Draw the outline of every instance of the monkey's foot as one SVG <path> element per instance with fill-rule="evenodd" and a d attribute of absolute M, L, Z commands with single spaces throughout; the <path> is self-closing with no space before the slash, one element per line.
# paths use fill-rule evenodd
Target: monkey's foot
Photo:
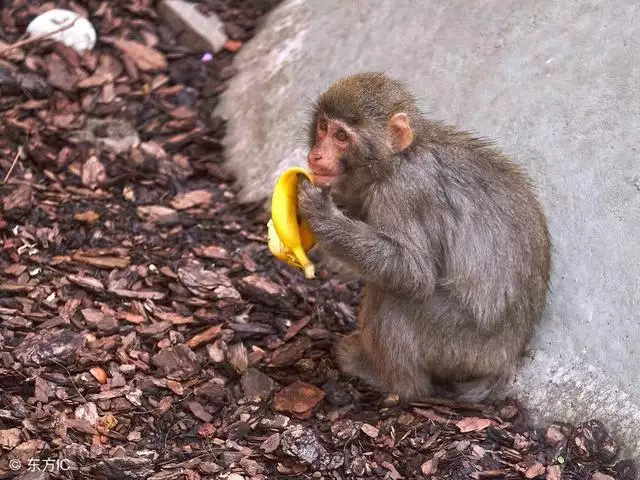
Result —
<path fill-rule="evenodd" d="M 337 359 L 343 373 L 350 376 L 357 378 L 366 384 L 382 393 L 398 396 L 401 403 L 417 400 L 428 397 L 432 394 L 432 388 L 430 376 L 420 369 L 408 369 L 406 364 L 400 364 L 388 358 L 381 362 L 379 357 L 374 361 L 363 347 L 360 334 L 357 332 L 343 337 L 338 344 L 336 351 Z"/>
<path fill-rule="evenodd" d="M 438 386 L 436 393 L 440 396 L 457 402 L 470 404 L 475 403 L 481 403 L 489 398 L 501 382 L 501 377 L 493 376 L 465 382 L 447 382 Z"/>

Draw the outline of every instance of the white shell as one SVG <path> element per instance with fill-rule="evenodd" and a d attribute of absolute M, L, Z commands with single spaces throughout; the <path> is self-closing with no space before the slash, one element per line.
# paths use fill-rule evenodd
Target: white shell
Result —
<path fill-rule="evenodd" d="M 71 27 L 61 31 L 48 37 L 73 48 L 80 53 L 84 51 L 93 49 L 97 37 L 95 29 L 89 21 L 85 18 L 72 11 L 63 9 L 52 9 L 40 15 L 31 21 L 27 27 L 27 31 L 30 36 L 36 36 L 52 32 L 60 28 L 66 24 L 70 24 L 75 19 L 77 19 Z"/>

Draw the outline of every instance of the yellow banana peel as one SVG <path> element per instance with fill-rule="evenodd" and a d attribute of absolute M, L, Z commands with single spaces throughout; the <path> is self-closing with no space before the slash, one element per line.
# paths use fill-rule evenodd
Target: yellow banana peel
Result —
<path fill-rule="evenodd" d="M 301 174 L 306 176 L 309 180 L 313 181 L 311 172 L 301 167 L 294 167 L 284 171 L 276 183 L 271 202 L 271 218 L 267 224 L 268 248 L 276 258 L 302 270 L 306 278 L 315 278 L 315 267 L 305 253 L 312 248 L 315 243 L 315 239 L 308 223 L 304 220 L 299 219 L 297 212 L 297 175 Z"/>

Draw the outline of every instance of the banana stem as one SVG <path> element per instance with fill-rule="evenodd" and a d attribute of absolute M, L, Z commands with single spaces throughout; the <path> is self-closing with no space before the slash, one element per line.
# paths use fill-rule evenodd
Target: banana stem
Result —
<path fill-rule="evenodd" d="M 306 279 L 310 279 L 315 278 L 315 271 L 314 266 L 307 256 L 302 246 L 298 246 L 293 249 L 293 253 L 301 265 Z"/>
<path fill-rule="evenodd" d="M 307 265 L 303 267 L 303 269 L 304 275 L 306 279 L 314 279 L 315 277 L 315 272 L 314 265 L 310 263 L 310 264 Z"/>

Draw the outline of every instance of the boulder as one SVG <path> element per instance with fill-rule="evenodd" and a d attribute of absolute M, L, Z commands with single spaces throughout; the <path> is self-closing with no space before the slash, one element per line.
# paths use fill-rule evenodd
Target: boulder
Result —
<path fill-rule="evenodd" d="M 235 59 L 239 73 L 232 80 L 216 112 L 228 120 L 226 144 L 227 163 L 241 183 L 243 201 L 268 200 L 277 175 L 286 167 L 305 163 L 307 124 L 310 102 L 332 82 L 345 75 L 366 70 L 379 70 L 407 81 L 430 116 L 493 139 L 533 177 L 547 213 L 554 244 L 554 272 L 547 316 L 532 345 L 533 349 L 507 390 L 523 399 L 539 421 L 561 419 L 580 423 L 594 417 L 603 419 L 633 455 L 640 451 L 640 200 L 640 97 L 637 90 L 640 83 L 640 4 L 632 0 L 583 2 L 471 0 L 453 2 L 390 0 L 346 2 L 339 0 L 286 0 L 271 12 L 256 37 L 246 44 Z"/>

